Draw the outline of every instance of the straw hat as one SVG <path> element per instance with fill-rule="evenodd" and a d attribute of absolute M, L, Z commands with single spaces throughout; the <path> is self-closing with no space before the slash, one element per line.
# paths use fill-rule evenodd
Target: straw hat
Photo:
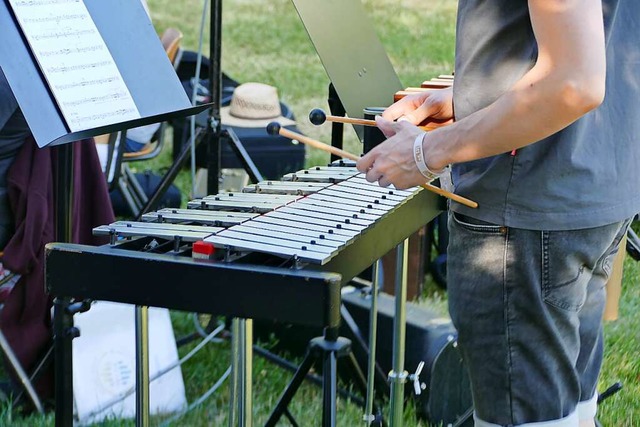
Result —
<path fill-rule="evenodd" d="M 249 82 L 242 84 L 235 88 L 229 106 L 221 108 L 220 113 L 222 124 L 230 126 L 253 128 L 261 127 L 265 126 L 271 122 L 276 121 L 285 126 L 295 125 L 294 121 L 283 116 L 276 88 L 262 83 Z"/>

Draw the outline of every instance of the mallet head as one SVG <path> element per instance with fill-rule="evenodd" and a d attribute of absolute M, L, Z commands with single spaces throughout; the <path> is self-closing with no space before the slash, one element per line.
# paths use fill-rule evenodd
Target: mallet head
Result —
<path fill-rule="evenodd" d="M 268 134 L 273 136 L 277 136 L 280 132 L 281 126 L 278 122 L 272 122 L 267 125 L 266 129 Z"/>
<path fill-rule="evenodd" d="M 326 115 L 324 111 L 320 109 L 315 109 L 310 112 L 309 117 L 310 122 L 315 125 L 322 125 L 326 120 Z"/>

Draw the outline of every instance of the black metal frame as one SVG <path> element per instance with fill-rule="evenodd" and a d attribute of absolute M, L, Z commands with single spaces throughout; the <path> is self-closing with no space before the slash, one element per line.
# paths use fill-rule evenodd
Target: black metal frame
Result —
<path fill-rule="evenodd" d="M 74 147 L 68 143 L 57 147 L 57 167 L 54 178 L 55 204 L 55 232 L 56 240 L 64 242 L 72 242 L 72 222 L 74 159 Z M 54 297 L 54 332 L 53 336 L 54 346 L 54 364 L 56 372 L 72 372 L 72 340 L 77 330 L 73 326 L 73 314 L 67 314 L 67 309 L 71 303 L 71 297 Z M 56 400 L 55 414 L 57 426 L 71 426 L 73 422 L 72 376 L 55 376 L 55 396 L 71 396 L 71 398 Z"/>
<path fill-rule="evenodd" d="M 331 114 L 335 116 L 341 117 L 345 115 L 346 111 L 338 95 L 333 83 L 330 82 L 328 92 L 328 104 Z M 339 149 L 343 149 L 344 131 L 344 124 L 339 122 L 332 122 L 331 139 L 331 145 Z M 340 157 L 334 154 L 331 154 L 331 160 L 332 162 L 340 159 Z"/>
<path fill-rule="evenodd" d="M 317 359 L 322 361 L 323 381 L 323 400 L 322 427 L 331 427 L 336 425 L 337 413 L 337 363 L 339 358 L 352 355 L 350 340 L 339 336 L 338 328 L 326 328 L 323 336 L 312 339 L 309 345 L 306 355 L 292 379 L 281 396 L 275 408 L 266 423 L 264 427 L 274 427 L 284 414 L 293 425 L 298 425 L 292 415 L 288 410 L 288 406 Z M 358 375 L 359 386 L 366 390 L 366 379 L 356 363 L 351 358 L 351 362 Z"/>

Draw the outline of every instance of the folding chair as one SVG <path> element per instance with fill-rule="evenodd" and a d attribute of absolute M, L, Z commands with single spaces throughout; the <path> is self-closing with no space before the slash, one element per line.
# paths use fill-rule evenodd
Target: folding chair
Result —
<path fill-rule="evenodd" d="M 17 379 L 24 392 L 26 392 L 34 407 L 40 414 L 44 414 L 44 407 L 33 386 L 32 379 L 23 368 L 17 357 L 0 328 L 0 350 L 4 356 L 8 366 Z M 0 311 L 9 296 L 16 280 L 13 273 L 9 273 L 5 269 L 0 277 Z M 3 254 L 0 251 L 0 260 Z M 16 398 L 14 404 L 19 400 Z M 21 396 L 22 392 L 17 396 Z"/>

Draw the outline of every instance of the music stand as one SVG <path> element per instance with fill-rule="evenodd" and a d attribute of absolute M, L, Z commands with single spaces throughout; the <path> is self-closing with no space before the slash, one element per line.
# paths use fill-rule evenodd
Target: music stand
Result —
<path fill-rule="evenodd" d="M 364 109 L 372 107 L 386 107 L 396 92 L 404 88 L 380 41 L 370 20 L 366 19 L 367 13 L 360 0 L 325 0 L 320 2 L 311 0 L 292 0 L 299 15 L 347 115 L 352 118 L 364 118 Z M 353 126 L 359 137 L 363 137 L 362 126 Z"/>
<path fill-rule="evenodd" d="M 87 7 L 81 13 L 83 24 L 92 20 L 111 57 L 138 113 L 126 120 L 112 120 L 96 126 L 73 124 L 56 96 L 56 90 L 50 84 L 51 71 L 44 68 L 43 51 L 33 51 L 35 35 L 28 32 L 25 19 L 57 19 L 58 29 L 46 35 L 58 56 L 69 49 L 63 43 L 66 30 L 73 31 L 75 17 L 62 14 L 55 6 L 65 7 L 63 2 L 47 2 L 48 9 L 41 16 L 21 14 L 20 7 L 42 7 L 39 1 L 29 2 L 6 0 L 0 6 L 0 65 L 39 147 L 59 145 L 55 184 L 56 240 L 63 242 L 71 242 L 71 210 L 73 202 L 73 149 L 68 143 L 95 136 L 194 114 L 207 108 L 210 104 L 192 107 L 140 2 L 127 0 L 86 0 L 78 7 Z M 57 371 L 68 373 L 61 378 L 56 377 L 56 425 L 73 425 L 73 400 L 59 398 L 72 389 L 71 340 L 80 333 L 73 325 L 73 313 L 88 309 L 88 304 L 76 303 L 67 298 L 55 300 L 54 326 L 55 360 Z M 144 338 L 146 334 L 146 308 L 138 307 L 136 313 L 137 344 L 141 349 L 140 353 L 148 356 Z M 143 358 L 138 357 L 137 376 L 138 382 L 143 382 L 145 373 L 147 388 L 137 395 L 139 407 L 144 405 L 148 415 L 148 369 Z M 70 20 L 60 26 L 60 18 Z M 87 66 L 89 76 L 93 66 Z"/>
<path fill-rule="evenodd" d="M 366 18 L 367 14 L 360 0 L 327 0 L 320 2 L 312 0 L 292 0 L 314 46 L 331 81 L 329 98 L 331 108 L 354 118 L 364 118 L 364 109 L 388 106 L 396 92 L 404 89 L 370 21 Z M 394 323 L 393 370 L 389 374 L 391 406 L 390 417 L 393 425 L 401 425 L 404 394 L 404 383 L 409 375 L 404 370 L 406 280 L 408 249 L 408 239 L 397 247 L 396 280 L 395 292 L 396 298 L 396 314 Z M 374 420 L 369 401 L 365 413 L 369 423 Z M 361 141 L 365 135 L 362 126 L 353 126 Z M 342 127 L 334 123 L 334 131 L 332 135 L 337 140 L 337 134 L 342 132 Z M 374 315 L 375 304 L 372 304 L 372 320 Z M 370 358 L 370 364 L 375 363 L 375 359 Z M 370 382 L 374 374 L 370 371 Z M 378 295 L 374 290 L 372 297 Z"/>

